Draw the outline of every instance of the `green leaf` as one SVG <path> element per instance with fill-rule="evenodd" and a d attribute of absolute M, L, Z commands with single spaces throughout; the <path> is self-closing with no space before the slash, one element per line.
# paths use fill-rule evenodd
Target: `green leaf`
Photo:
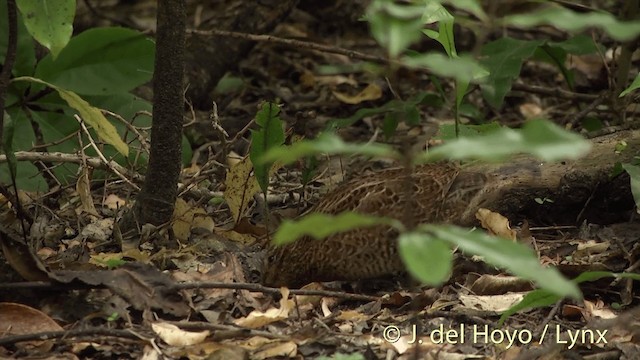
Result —
<path fill-rule="evenodd" d="M 452 78 L 462 82 L 484 81 L 489 73 L 483 66 L 471 58 L 462 56 L 454 58 L 450 58 L 445 55 L 438 53 L 428 53 L 402 57 L 400 61 L 408 67 L 419 68 L 424 68 L 437 75 Z"/>
<path fill-rule="evenodd" d="M 127 144 L 122 141 L 115 128 L 104 116 L 98 108 L 93 107 L 74 92 L 67 90 L 33 77 L 22 77 L 13 79 L 13 81 L 29 81 L 45 85 L 57 91 L 60 96 L 67 102 L 69 106 L 77 111 L 82 119 L 92 126 L 94 130 L 102 140 L 111 145 L 122 154 L 127 156 L 129 151 Z"/>
<path fill-rule="evenodd" d="M 620 93 L 619 97 L 623 97 L 627 95 L 633 91 L 639 88 L 640 88 L 640 74 L 638 74 L 630 86 L 628 87 Z"/>
<path fill-rule="evenodd" d="M 317 358 L 317 360 L 365 360 L 365 356 L 359 353 L 345 354 L 340 353 L 336 353 L 331 356 L 322 356 Z"/>
<path fill-rule="evenodd" d="M 250 152 L 250 158 L 253 164 L 256 179 L 262 191 L 266 193 L 269 183 L 269 173 L 272 163 L 259 163 L 258 159 L 270 149 L 281 146 L 284 142 L 285 136 L 283 128 L 283 122 L 278 116 L 280 109 L 277 105 L 266 101 L 256 116 L 256 124 L 261 128 L 258 130 L 252 130 L 252 142 Z"/>
<path fill-rule="evenodd" d="M 370 30 L 372 35 L 380 45 L 386 49 L 391 57 L 395 58 L 414 42 L 420 39 L 423 25 L 422 14 L 423 9 L 420 5 L 402 4 L 396 3 L 391 0 L 373 0 L 367 9 L 366 14 L 367 19 L 370 25 Z"/>
<path fill-rule="evenodd" d="M 523 61 L 532 56 L 537 48 L 544 43 L 542 40 L 529 41 L 512 39 L 513 38 L 504 37 L 483 46 L 482 51 L 483 58 L 481 64 L 488 69 L 490 74 L 481 85 L 483 95 L 489 104 L 495 108 L 499 108 L 502 104 L 505 96 L 510 90 L 513 82 L 519 75 Z"/>
<path fill-rule="evenodd" d="M 81 128 L 76 120 L 71 118 L 69 114 L 51 111 L 35 111 L 31 113 L 32 120 L 38 124 L 44 142 L 53 145 L 48 146 L 46 150 L 50 152 L 75 153 L 79 147 L 78 136 L 69 136 Z M 65 185 L 74 184 L 77 180 L 78 169 L 80 165 L 72 163 L 61 163 L 50 170 L 54 175 L 58 181 Z M 96 153 L 91 149 L 86 149 L 87 156 L 92 156 Z M 66 142 L 61 140 L 66 138 Z M 82 142 L 86 141 L 85 137 Z"/>
<path fill-rule="evenodd" d="M 402 224 L 398 221 L 387 218 L 349 212 L 344 212 L 337 215 L 332 215 L 320 213 L 313 213 L 305 216 L 298 220 L 285 220 L 280 226 L 274 236 L 273 243 L 277 245 L 283 245 L 294 241 L 301 237 L 307 235 L 317 239 L 322 239 L 328 236 L 353 229 L 362 227 L 366 227 L 384 224 L 400 229 L 402 228 Z"/>
<path fill-rule="evenodd" d="M 579 275 L 578 277 L 574 279 L 574 282 L 579 283 L 590 281 L 595 281 L 605 277 L 623 278 L 635 280 L 637 281 L 640 280 L 640 274 L 636 273 L 615 273 L 604 271 L 594 271 L 590 272 L 586 272 Z"/>
<path fill-rule="evenodd" d="M 573 75 L 565 65 L 567 56 L 567 52 L 562 48 L 550 46 L 546 44 L 544 44 L 539 47 L 536 50 L 533 57 L 534 60 L 541 61 L 545 62 L 557 67 L 561 72 L 563 76 L 566 81 L 569 88 L 573 90 Z"/>
<path fill-rule="evenodd" d="M 472 231 L 454 226 L 444 225 L 421 225 L 418 230 L 425 233 L 430 233 L 432 237 L 458 247 L 466 253 L 482 256 L 487 263 L 505 269 L 521 278 L 533 281 L 541 288 L 560 296 L 568 296 L 578 299 L 582 297 L 579 289 L 576 284 L 566 279 L 554 268 L 545 268 L 541 266 L 535 253 L 524 245 L 486 234 L 479 231 Z"/>
<path fill-rule="evenodd" d="M 32 75 L 36 64 L 35 49 L 33 38 L 29 33 L 24 24 L 24 23 L 19 15 L 17 19 L 18 25 L 18 33 L 16 55 L 16 60 L 12 72 L 15 76 Z M 6 1 L 0 1 L 0 29 L 0 59 L 5 59 L 8 42 L 8 30 Z M 11 102 L 7 101 L 4 105 L 8 106 Z"/>
<path fill-rule="evenodd" d="M 408 232 L 400 235 L 398 240 L 399 252 L 405 264 L 408 271 L 417 279 L 429 285 L 434 286 L 442 284 L 451 273 L 453 257 L 453 253 L 451 247 L 448 243 L 427 234 L 416 232 Z"/>
<path fill-rule="evenodd" d="M 532 291 L 525 295 L 521 301 L 505 311 L 501 316 L 499 322 L 499 326 L 501 326 L 507 318 L 516 313 L 525 309 L 538 308 L 549 306 L 558 302 L 562 297 L 550 291 L 543 289 L 538 289 Z"/>
<path fill-rule="evenodd" d="M 56 60 L 49 55 L 42 59 L 37 66 L 35 76 L 43 80 L 65 89 L 84 95 L 106 95 L 127 92 L 149 81 L 152 77 L 155 48 L 154 43 L 142 33 L 130 29 L 120 28 L 95 28 L 86 31 L 72 38 L 68 45 L 62 50 Z"/>
<path fill-rule="evenodd" d="M 30 34 L 41 44 L 50 50 L 53 58 L 57 57 L 68 42 L 71 37 L 73 30 L 73 21 L 75 14 L 76 4 L 76 0 L 17 0 L 16 4 L 21 13 L 25 25 Z"/>
<path fill-rule="evenodd" d="M 539 308 L 551 305 L 561 300 L 561 297 L 545 289 L 539 289 L 530 292 L 517 304 L 514 305 L 503 313 L 500 319 L 499 323 L 501 326 L 508 317 L 522 310 L 533 308 Z M 578 284 L 585 282 L 596 281 L 605 277 L 624 278 L 628 278 L 636 280 L 640 280 L 640 274 L 630 273 L 623 273 L 619 274 L 606 271 L 592 271 L 588 272 L 584 272 L 571 281 L 576 284 Z"/>
<path fill-rule="evenodd" d="M 0 163 L 0 182 L 5 183 L 11 183 L 14 176 L 19 189 L 27 191 L 48 191 L 48 186 L 37 167 L 30 162 L 22 161 L 18 162 L 15 156 L 14 152 L 31 150 L 32 146 L 35 142 L 35 135 L 28 118 L 26 117 L 24 113 L 15 108 L 7 110 L 5 117 L 3 140 L 3 150 L 9 161 L 4 164 Z"/>
<path fill-rule="evenodd" d="M 598 46 L 594 41 L 592 37 L 580 34 L 564 41 L 558 42 L 548 42 L 548 46 L 562 49 L 570 54 L 579 55 L 585 55 L 597 53 L 599 51 Z"/>
<path fill-rule="evenodd" d="M 640 23 L 636 21 L 623 22 L 618 20 L 612 15 L 602 11 L 598 12 L 578 13 L 561 6 L 548 6 L 540 10 L 519 15 L 508 16 L 504 20 L 505 24 L 526 28 L 534 27 L 543 24 L 548 24 L 560 29 L 572 32 L 579 32 L 590 27 L 595 27 L 599 28 L 614 39 L 620 41 L 628 41 L 640 35 Z"/>
<path fill-rule="evenodd" d="M 640 207 L 640 167 L 635 165 L 629 164 L 622 164 L 625 171 L 629 174 L 630 178 L 631 189 L 636 205 L 636 207 Z"/>
<path fill-rule="evenodd" d="M 575 159 L 587 153 L 591 147 L 591 143 L 579 135 L 565 130 L 547 120 L 538 119 L 527 122 L 522 129 L 517 130 L 505 128 L 490 132 L 481 136 L 460 138 L 446 143 L 416 157 L 416 163 L 433 162 L 445 159 L 450 160 L 469 160 L 473 159 L 489 161 L 498 161 L 503 160 L 512 155 L 522 153 L 532 155 L 544 161 L 550 161 L 564 159 Z"/>
<path fill-rule="evenodd" d="M 423 14 L 423 20 L 425 24 L 438 23 L 439 27 L 437 32 L 430 29 L 424 29 L 423 33 L 429 37 L 439 42 L 443 47 L 449 57 L 457 57 L 457 53 L 455 45 L 453 29 L 454 23 L 454 17 L 437 1 L 430 0 L 426 2 L 426 7 Z"/>
<path fill-rule="evenodd" d="M 400 159 L 400 154 L 390 146 L 383 144 L 372 143 L 358 144 L 346 143 L 340 139 L 337 135 L 329 133 L 323 133 L 313 140 L 305 140 L 297 142 L 289 146 L 276 147 L 271 149 L 258 160 L 258 163 L 265 163 L 279 161 L 285 165 L 293 162 L 303 157 L 325 153 L 330 155 L 341 154 L 358 154 L 375 157 Z"/>
<path fill-rule="evenodd" d="M 467 11 L 477 17 L 484 22 L 489 21 L 489 18 L 482 8 L 479 1 L 475 0 L 444 0 L 443 2 L 454 7 Z"/>
<path fill-rule="evenodd" d="M 503 127 L 497 122 L 493 122 L 485 124 L 475 125 L 459 124 L 459 133 L 460 137 L 476 137 L 493 131 L 497 131 Z M 454 124 L 440 124 L 437 135 L 436 134 L 435 139 L 444 140 L 451 140 L 456 139 L 455 128 Z"/>

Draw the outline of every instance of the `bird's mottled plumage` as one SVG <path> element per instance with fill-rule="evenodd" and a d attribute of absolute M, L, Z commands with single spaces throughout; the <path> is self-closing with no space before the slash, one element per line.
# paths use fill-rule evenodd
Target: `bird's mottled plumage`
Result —
<path fill-rule="evenodd" d="M 357 178 L 340 185 L 330 192 L 311 208 L 309 212 L 336 214 L 346 211 L 389 217 L 399 220 L 410 226 L 420 223 L 439 222 L 450 222 L 455 223 L 467 206 L 471 197 L 484 185 L 486 178 L 482 174 L 462 171 L 456 164 L 423 164 L 410 171 L 403 168 L 387 169 Z M 335 234 L 321 240 L 304 237 L 291 244 L 280 247 L 268 246 L 263 281 L 265 285 L 294 287 L 315 281 L 358 280 L 398 273 L 404 270 L 396 245 L 397 232 L 385 225 L 377 225 Z"/>

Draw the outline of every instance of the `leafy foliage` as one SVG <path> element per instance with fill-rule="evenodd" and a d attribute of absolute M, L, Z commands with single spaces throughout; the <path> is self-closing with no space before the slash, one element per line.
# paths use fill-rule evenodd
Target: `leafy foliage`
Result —
<path fill-rule="evenodd" d="M 283 245 L 292 242 L 301 237 L 307 235 L 317 239 L 321 239 L 334 234 L 360 227 L 364 227 L 385 224 L 401 229 L 403 228 L 402 224 L 394 220 L 382 217 L 378 217 L 350 212 L 346 212 L 335 216 L 319 213 L 310 214 L 297 221 L 289 220 L 285 220 L 280 226 L 273 240 L 274 244 Z"/>
<path fill-rule="evenodd" d="M 455 18 L 437 1 L 426 0 L 401 6 L 391 1 L 377 0 L 372 3 L 367 15 L 373 37 L 388 50 L 389 55 L 409 67 L 429 69 L 434 75 L 454 79 L 456 83 L 456 114 L 464 107 L 464 97 L 471 83 L 479 83 L 484 98 L 493 108 L 500 108 L 514 81 L 519 75 L 525 61 L 544 61 L 557 66 L 571 88 L 574 76 L 564 66 L 568 54 L 588 54 L 600 51 L 590 37 L 579 35 L 565 41 L 525 40 L 502 38 L 484 45 L 480 62 L 457 53 L 452 28 Z M 400 253 L 410 272 L 416 277 L 429 284 L 436 284 L 444 280 L 451 268 L 451 247 L 459 247 L 467 253 L 481 255 L 488 262 L 534 282 L 543 289 L 541 293 L 581 298 L 577 285 L 566 280 L 554 269 L 541 267 L 535 254 L 524 246 L 491 236 L 450 226 L 423 225 L 413 232 L 401 232 L 399 239 Z M 528 154 L 545 161 L 580 157 L 590 150 L 590 143 L 578 135 L 567 131 L 547 120 L 530 120 L 520 129 L 503 128 L 496 124 L 448 127 L 443 128 L 440 137 L 448 140 L 445 144 L 413 156 L 414 163 L 433 162 L 444 160 L 466 160 L 503 161 L 514 154 Z M 324 133 L 314 140 L 305 140 L 290 146 L 272 149 L 260 161 L 281 161 L 286 164 L 314 154 L 361 154 L 374 157 L 384 157 L 400 160 L 403 156 L 395 150 L 380 144 L 346 144 L 332 134 Z M 276 232 L 276 243 L 285 243 L 305 234 L 317 237 L 362 226 L 373 226 L 376 218 L 346 213 L 335 216 L 314 214 L 297 222 L 288 221 Z M 394 129 L 398 121 L 414 124 L 419 121 L 419 111 L 415 108 L 427 100 L 438 105 L 446 103 L 443 93 L 420 92 L 408 101 L 394 100 L 378 108 L 359 109 L 352 117 L 331 121 L 330 129 L 349 125 L 367 116 L 385 114 L 385 130 Z M 409 45 L 416 41 L 418 28 L 424 34 L 440 43 L 447 55 L 432 53 L 419 54 L 408 50 Z M 465 9 L 486 22 L 487 16 L 474 1 L 455 2 L 449 1 L 451 5 Z M 612 19 L 614 23 L 626 32 L 635 31 L 633 26 Z M 516 17 L 509 19 L 511 25 L 528 26 Z M 421 28 L 426 24 L 437 24 L 437 30 Z M 422 18 L 410 13 L 422 9 Z M 606 19 L 607 15 L 595 14 L 596 19 Z M 574 30 L 579 27 L 559 26 Z"/>
<path fill-rule="evenodd" d="M 555 6 L 544 8 L 530 13 L 519 15 L 513 15 L 504 19 L 505 24 L 513 25 L 524 28 L 529 28 L 544 24 L 549 24 L 557 28 L 573 32 L 580 31 L 587 28 L 596 27 L 617 40 L 622 41 L 630 40 L 640 34 L 640 23 L 631 21 L 627 22 L 621 21 L 615 18 L 612 14 L 602 11 L 597 12 L 579 13 L 561 6 Z"/>
<path fill-rule="evenodd" d="M 136 87 L 149 81 L 152 77 L 155 48 L 154 43 L 144 35 L 134 30 L 122 28 L 97 28 L 87 30 L 73 38 L 55 60 L 51 54 L 46 56 L 38 63 L 34 76 L 62 88 L 73 91 L 81 95 L 112 95 L 129 92 Z"/>
<path fill-rule="evenodd" d="M 520 302 L 504 312 L 501 316 L 499 324 L 503 324 L 508 317 L 522 310 L 543 307 L 552 305 L 563 299 L 556 293 L 554 293 L 545 288 L 532 291 L 526 295 Z M 640 280 L 640 275 L 633 273 L 615 273 L 604 271 L 591 271 L 589 272 L 585 272 L 571 281 L 574 283 L 573 287 L 578 284 L 585 282 L 595 281 L 606 277 L 621 278 L 626 278 L 636 280 Z"/>
<path fill-rule="evenodd" d="M 13 72 L 17 76 L 10 84 L 7 95 L 6 110 L 13 120 L 15 128 L 20 130 L 14 132 L 13 151 L 30 151 L 32 144 L 38 143 L 34 130 L 35 126 L 49 146 L 47 150 L 74 153 L 81 147 L 77 136 L 70 136 L 79 131 L 79 125 L 72 115 L 77 114 L 92 127 L 91 132 L 109 145 L 102 150 L 104 155 L 122 163 L 130 161 L 141 165 L 146 164 L 146 154 L 130 153 L 129 148 L 140 149 L 141 145 L 137 137 L 121 122 L 112 122 L 102 113 L 103 109 L 120 115 L 125 119 L 136 119 L 136 126 L 150 126 L 150 117 L 137 117 L 138 112 L 151 112 L 151 104 L 128 93 L 133 89 L 148 82 L 152 78 L 155 45 L 147 36 L 134 30 L 122 28 L 102 28 L 90 29 L 71 38 L 71 26 L 75 10 L 75 1 L 65 0 L 56 2 L 23 0 L 19 2 L 17 62 Z M 20 161 L 17 165 L 17 183 L 25 190 L 45 190 L 48 186 L 33 164 Z M 51 170 L 57 179 L 64 183 L 75 180 L 77 165 L 66 163 Z M 52 51 L 36 62 L 34 39 Z M 7 29 L 6 18 L 6 5 L 3 1 L 0 5 L 0 29 Z M 7 31 L 0 31 L 0 55 L 4 57 L 7 45 Z M 183 160 L 188 160 L 191 156 L 190 146 L 183 137 Z M 5 180 L 6 164 L 0 164 L 0 175 Z M 84 152 L 90 156 L 96 155 L 94 149 L 88 149 Z M 89 143 L 85 137 L 82 142 Z"/>
<path fill-rule="evenodd" d="M 115 147 L 123 155 L 128 155 L 129 150 L 127 145 L 119 137 L 115 128 L 97 108 L 93 107 L 72 91 L 67 90 L 33 77 L 23 77 L 13 79 L 13 81 L 28 81 L 45 85 L 55 90 L 64 101 L 72 108 L 78 112 L 83 120 L 92 125 L 98 136 L 107 143 Z"/>
<path fill-rule="evenodd" d="M 264 103 L 261 110 L 256 114 L 256 124 L 261 128 L 258 130 L 252 130 L 252 143 L 250 151 L 250 156 L 251 160 L 254 165 L 254 171 L 256 179 L 262 190 L 266 195 L 269 180 L 269 171 L 271 167 L 271 163 L 264 163 L 260 164 L 255 161 L 270 149 L 278 147 L 284 143 L 283 121 L 278 116 L 280 109 L 276 104 L 270 103 Z"/>
<path fill-rule="evenodd" d="M 50 50 L 53 57 L 57 57 L 62 50 L 66 45 L 71 37 L 73 28 L 72 24 L 75 14 L 76 4 L 76 0 L 58 0 L 54 1 L 42 0 L 17 0 L 16 3 L 23 16 L 24 23 L 31 36 L 44 46 Z"/>
<path fill-rule="evenodd" d="M 462 137 L 448 142 L 426 153 L 420 154 L 416 159 L 416 163 L 433 162 L 445 159 L 456 160 L 472 159 L 490 161 L 497 161 L 504 160 L 509 156 L 520 153 L 526 153 L 545 161 L 551 161 L 566 158 L 577 158 L 587 153 L 591 147 L 590 143 L 579 135 L 566 131 L 547 120 L 538 119 L 527 122 L 522 129 L 517 130 L 504 128 L 473 137 Z"/>
<path fill-rule="evenodd" d="M 486 262 L 505 269 L 522 278 L 534 281 L 540 287 L 560 296 L 570 296 L 576 298 L 581 298 L 580 291 L 576 285 L 563 278 L 556 268 L 542 268 L 535 253 L 524 245 L 510 241 L 478 231 L 469 232 L 468 230 L 453 226 L 437 225 L 422 225 L 418 229 L 426 235 L 427 239 L 443 241 L 460 248 L 464 253 L 482 256 Z"/>

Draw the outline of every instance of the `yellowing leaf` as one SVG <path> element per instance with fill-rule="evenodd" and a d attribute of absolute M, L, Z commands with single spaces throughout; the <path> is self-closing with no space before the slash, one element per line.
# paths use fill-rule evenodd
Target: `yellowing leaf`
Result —
<path fill-rule="evenodd" d="M 225 181 L 226 188 L 224 192 L 224 197 L 231 212 L 235 223 L 239 220 L 253 197 L 259 190 L 259 186 L 256 180 L 251 174 L 253 169 L 253 166 L 248 156 L 238 163 L 232 166 L 227 173 Z"/>
<path fill-rule="evenodd" d="M 75 93 L 36 78 L 30 77 L 20 77 L 12 80 L 15 81 L 29 81 L 39 83 L 47 86 L 57 91 L 61 98 L 65 100 L 69 106 L 77 111 L 82 119 L 91 125 L 101 140 L 113 146 L 119 152 L 123 155 L 128 156 L 129 149 L 127 145 L 120 137 L 116 129 L 105 117 L 98 108 L 92 106 Z"/>

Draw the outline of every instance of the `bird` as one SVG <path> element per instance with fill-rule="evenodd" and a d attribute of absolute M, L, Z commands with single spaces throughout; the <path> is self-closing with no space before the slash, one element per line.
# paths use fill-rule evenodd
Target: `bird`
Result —
<path fill-rule="evenodd" d="M 487 175 L 474 171 L 466 171 L 460 165 L 448 162 L 418 165 L 414 168 L 396 167 L 382 170 L 347 181 L 328 193 L 309 209 L 308 213 L 339 214 L 346 211 L 392 218 L 401 221 L 409 229 L 420 223 L 449 223 L 458 224 L 470 201 L 483 187 L 487 181 Z M 404 272 L 404 266 L 397 249 L 397 231 L 389 226 L 381 224 L 333 234 L 323 239 L 317 239 L 305 236 L 292 243 L 283 246 L 267 245 L 262 281 L 265 286 L 277 286 L 298 287 L 313 282 L 364 280 L 398 274 Z"/>

